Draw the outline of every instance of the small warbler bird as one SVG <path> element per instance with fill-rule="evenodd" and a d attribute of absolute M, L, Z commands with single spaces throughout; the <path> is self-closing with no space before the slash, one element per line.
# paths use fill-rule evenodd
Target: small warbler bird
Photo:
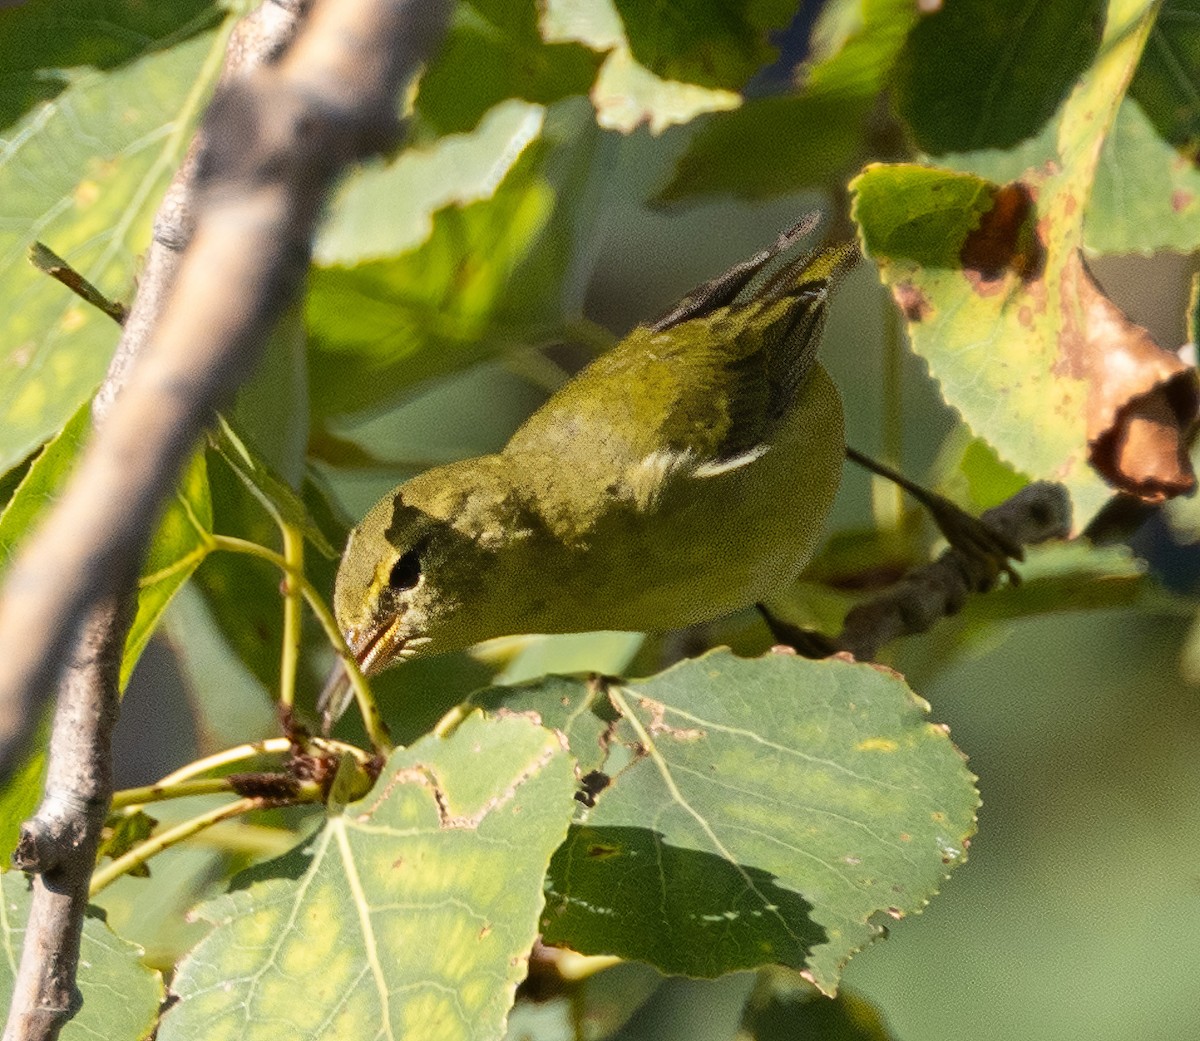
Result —
<path fill-rule="evenodd" d="M 764 268 L 813 228 L 809 218 L 781 235 L 771 247 L 690 293 L 657 322 L 640 326 L 560 389 L 521 426 L 501 452 L 435 468 L 406 481 L 379 501 L 351 533 L 337 575 L 334 602 L 336 618 L 362 670 L 371 674 L 407 658 L 455 650 L 504 634 L 602 630 L 664 631 L 715 618 L 770 597 L 792 583 L 813 553 L 838 486 L 844 457 L 842 406 L 837 390 L 816 356 L 833 280 L 857 257 L 852 245 L 819 250 L 760 278 Z M 323 707 L 327 720 L 343 709 L 328 692 Z"/>

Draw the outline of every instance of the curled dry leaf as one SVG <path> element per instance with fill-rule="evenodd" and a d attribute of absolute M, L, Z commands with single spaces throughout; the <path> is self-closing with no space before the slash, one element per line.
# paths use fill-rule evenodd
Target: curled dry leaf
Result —
<path fill-rule="evenodd" d="M 1192 490 L 1196 482 L 1187 451 L 1200 405 L 1200 387 L 1195 369 L 1155 342 L 1147 330 L 1133 322 L 1101 291 L 1078 252 L 1065 264 L 1064 281 L 1076 290 L 1083 326 L 1081 331 L 1068 325 L 1064 331 L 1063 362 L 1077 367 L 1088 388 L 1086 412 L 1089 461 L 1113 486 L 1153 504 Z"/>

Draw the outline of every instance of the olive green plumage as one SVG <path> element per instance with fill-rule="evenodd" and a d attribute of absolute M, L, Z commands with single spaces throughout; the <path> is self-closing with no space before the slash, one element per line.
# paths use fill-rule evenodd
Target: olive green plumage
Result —
<path fill-rule="evenodd" d="M 605 629 L 664 630 L 719 616 L 772 595 L 792 581 L 812 554 L 839 481 L 844 451 L 841 405 L 834 385 L 815 357 L 833 277 L 854 257 L 850 247 L 825 250 L 787 265 L 763 283 L 759 272 L 803 233 L 799 227 L 781 236 L 774 246 L 693 292 L 661 320 L 638 328 L 563 387 L 518 430 L 500 453 L 435 468 L 404 483 L 374 506 L 350 537 L 336 581 L 335 615 L 364 668 L 373 671 L 406 657 L 457 649 L 490 637 L 525 632 L 561 632 Z"/>

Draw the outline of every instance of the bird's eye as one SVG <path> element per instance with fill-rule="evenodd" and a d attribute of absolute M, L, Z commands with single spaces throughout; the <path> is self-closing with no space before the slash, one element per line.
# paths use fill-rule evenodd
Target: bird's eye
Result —
<path fill-rule="evenodd" d="M 410 590 L 418 584 L 421 576 L 421 566 L 420 555 L 417 550 L 413 549 L 407 551 L 399 557 L 393 566 L 389 575 L 389 584 L 392 589 L 399 590 Z"/>

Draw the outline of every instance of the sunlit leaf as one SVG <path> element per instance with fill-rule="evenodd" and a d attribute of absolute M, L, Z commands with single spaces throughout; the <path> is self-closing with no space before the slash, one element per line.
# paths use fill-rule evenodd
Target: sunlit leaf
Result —
<path fill-rule="evenodd" d="M 89 916 L 84 919 L 77 982 L 83 999 L 79 1011 L 65 1024 L 60 1036 L 65 1041 L 104 1038 L 110 1041 L 141 1041 L 153 1028 L 163 991 L 161 976 L 141 964 L 141 949 L 117 937 L 99 918 Z M 0 935 L 4 956 L 0 960 L 0 1007 L 7 1008 L 12 995 L 15 967 L 19 961 L 30 904 L 29 884 L 23 875 L 13 872 L 0 875 Z"/>
<path fill-rule="evenodd" d="M 536 934 L 545 868 L 570 819 L 574 781 L 571 762 L 555 735 L 523 718 L 488 720 L 477 715 L 467 719 L 449 739 L 428 738 L 392 755 L 373 793 L 332 816 L 307 846 L 255 875 L 258 880 L 200 909 L 216 928 L 180 966 L 171 988 L 178 1001 L 165 1014 L 159 1040 L 259 1037 L 264 1023 L 294 1039 L 393 1036 L 499 1038 Z"/>
<path fill-rule="evenodd" d="M 137 257 L 149 242 L 151 219 L 167 183 L 182 158 L 188 135 L 214 80 L 224 48 L 225 30 L 211 30 L 223 13 L 213 5 L 184 0 L 154 6 L 153 12 L 130 0 L 92 0 L 69 13 L 55 0 L 33 0 L 26 6 L 0 11 L 0 68 L 5 69 L 4 118 L 13 120 L 0 144 L 0 312 L 7 317 L 0 364 L 0 469 L 6 469 L 61 427 L 100 380 L 118 336 L 116 325 L 29 264 L 24 251 L 35 238 L 45 242 L 109 296 L 122 300 L 131 294 Z"/>
<path fill-rule="evenodd" d="M 170 601 L 211 550 L 213 519 L 205 456 L 202 450 L 195 454 L 182 475 L 172 498 L 168 500 L 150 545 L 139 582 L 137 611 L 126 641 L 121 668 L 121 687 L 126 686 L 136 664 Z"/>
<path fill-rule="evenodd" d="M 543 37 L 549 42 L 577 41 L 599 52 L 608 52 L 590 94 L 600 126 L 628 133 L 644 123 L 657 135 L 672 125 L 687 123 L 701 113 L 728 110 L 741 104 L 740 96 L 728 90 L 708 87 L 692 82 L 662 78 L 640 64 L 633 54 L 620 16 L 612 0 L 547 0 L 542 10 L 541 27 Z"/>
<path fill-rule="evenodd" d="M 834 991 L 845 960 L 880 933 L 879 912 L 901 917 L 921 910 L 948 870 L 964 858 L 978 800 L 970 773 L 943 729 L 926 721 L 927 708 L 895 673 L 872 666 L 775 654 L 749 661 L 718 650 L 643 681 L 549 679 L 523 687 L 480 692 L 474 701 L 534 712 L 566 734 L 595 805 L 581 804 L 575 827 L 553 860 L 542 932 L 546 940 L 586 953 L 606 953 L 647 961 L 665 972 L 704 977 L 774 963 L 807 969 L 825 992 Z"/>

